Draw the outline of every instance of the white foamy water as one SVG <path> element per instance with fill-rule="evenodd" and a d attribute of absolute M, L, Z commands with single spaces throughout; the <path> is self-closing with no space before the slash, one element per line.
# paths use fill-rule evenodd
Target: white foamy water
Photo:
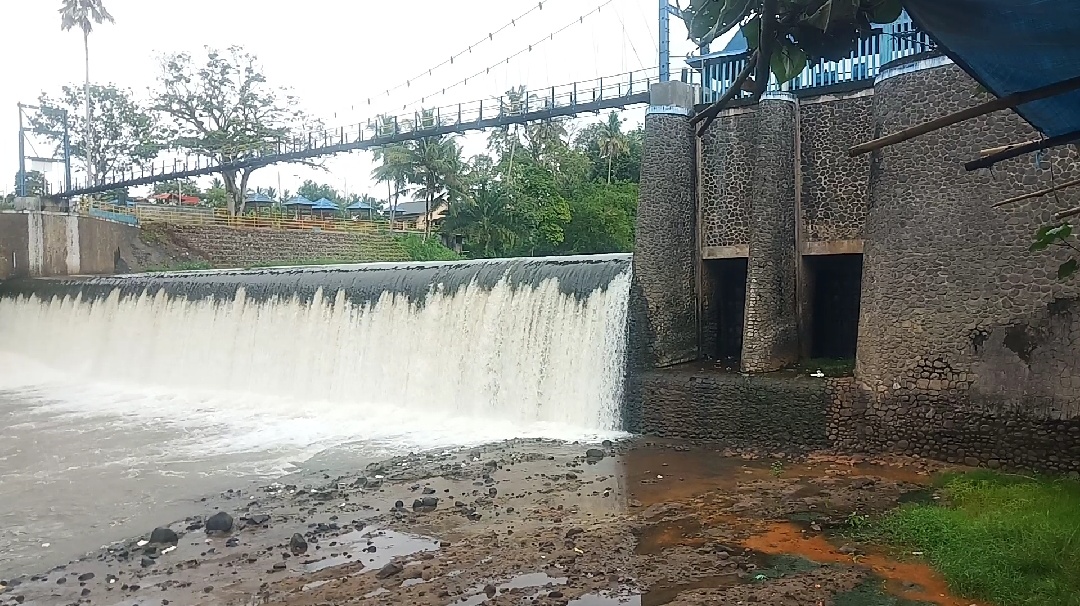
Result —
<path fill-rule="evenodd" d="M 187 298 L 159 289 L 121 297 L 119 288 L 98 299 L 77 293 L 54 297 L 0 297 L 0 488 L 0 553 L 0 569 L 42 559 L 38 543 L 88 547 L 145 530 L 123 526 L 161 524 L 162 509 L 251 478 L 282 473 L 317 452 L 347 443 L 349 454 L 366 460 L 428 448 L 471 445 L 515 437 L 594 440 L 618 436 L 629 278 L 628 269 L 581 297 L 569 293 L 554 279 L 516 283 L 509 276 L 485 287 L 474 281 L 454 290 L 433 287 L 424 300 L 392 291 L 358 304 L 343 291 L 318 289 L 309 303 L 292 294 L 254 299 L 241 287 L 233 298 Z M 29 489 L 48 501 L 48 510 L 25 514 L 39 504 L 24 496 Z M 88 545 L 73 539 L 79 532 L 98 542 Z"/>

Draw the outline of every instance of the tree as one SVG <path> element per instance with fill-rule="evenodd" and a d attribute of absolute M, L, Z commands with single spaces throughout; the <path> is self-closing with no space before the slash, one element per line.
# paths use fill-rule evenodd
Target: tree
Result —
<path fill-rule="evenodd" d="M 316 201 L 322 198 L 326 198 L 336 203 L 340 203 L 342 199 L 337 190 L 329 185 L 323 184 L 318 184 L 311 180 L 306 180 L 298 189 L 298 194 L 312 201 Z"/>
<path fill-rule="evenodd" d="M 611 184 L 613 175 L 612 164 L 614 159 L 629 151 L 629 142 L 626 136 L 622 131 L 622 121 L 617 112 L 611 111 L 600 132 L 597 142 L 602 156 L 607 162 L 607 183 Z"/>
<path fill-rule="evenodd" d="M 30 170 L 25 173 L 26 196 L 33 197 L 39 197 L 47 194 L 49 185 L 42 172 L 34 170 Z M 15 177 L 15 194 L 19 194 L 20 173 L 17 171 Z"/>
<path fill-rule="evenodd" d="M 406 148 L 410 150 L 413 166 L 412 181 L 417 187 L 415 194 L 425 200 L 425 237 L 430 237 L 430 219 L 432 212 L 444 205 L 449 206 L 451 202 L 460 197 L 463 180 L 463 169 L 461 157 L 461 149 L 453 138 L 445 136 L 423 138 L 409 142 Z"/>
<path fill-rule="evenodd" d="M 69 132 L 69 151 L 73 156 L 91 158 L 93 163 L 88 172 L 88 179 L 92 175 L 101 183 L 151 161 L 162 148 L 161 141 L 165 136 L 157 118 L 134 100 L 130 91 L 110 85 L 64 86 L 56 98 L 43 92 L 39 98 L 40 111 L 30 117 L 31 125 L 57 146 L 57 154 L 62 153 L 65 122 Z M 78 111 L 85 105 L 89 107 L 90 123 Z M 90 91 L 90 103 L 86 103 L 85 90 Z"/>
<path fill-rule="evenodd" d="M 187 196 L 203 197 L 203 192 L 193 180 L 189 179 L 185 179 L 175 180 L 160 182 L 154 184 L 153 189 L 154 194 L 168 194 L 172 196 L 176 196 L 179 188 L 180 195 Z"/>
<path fill-rule="evenodd" d="M 565 239 L 560 251 L 570 254 L 591 254 L 633 251 L 634 231 L 639 186 L 635 183 L 619 183 L 610 185 L 602 184 L 590 184 L 569 200 L 571 220 L 565 228 Z"/>
<path fill-rule="evenodd" d="M 407 193 L 409 185 L 413 179 L 414 165 L 410 149 L 402 143 L 397 143 L 390 145 L 373 149 L 374 160 L 380 163 L 372 172 L 372 177 L 378 182 L 385 182 L 387 186 L 387 197 L 390 213 L 390 221 L 392 227 L 401 194 Z"/>
<path fill-rule="evenodd" d="M 847 56 L 855 49 L 859 40 L 870 34 L 874 23 L 884 24 L 893 22 L 902 14 L 901 0 L 691 0 L 689 7 L 680 11 L 691 40 L 702 47 L 740 24 L 752 52 L 747 68 L 733 83 L 730 95 L 726 95 L 699 116 L 707 126 L 723 106 L 748 82 L 756 102 L 767 88 L 770 72 L 782 83 L 790 81 L 804 69 L 809 61 L 827 60 L 834 61 Z"/>
<path fill-rule="evenodd" d="M 284 89 L 269 87 L 255 56 L 234 45 L 224 51 L 207 48 L 205 60 L 195 61 L 187 52 L 168 56 L 162 62 L 163 71 L 155 104 L 156 109 L 169 116 L 177 128 L 176 146 L 225 164 L 250 160 L 265 152 L 274 151 L 298 134 L 305 124 L 315 124 L 297 106 L 297 99 Z M 242 168 L 230 168 L 220 172 L 228 197 L 228 209 L 231 214 L 243 213 L 244 197 L 250 176 L 260 166 L 249 166 Z"/>
<path fill-rule="evenodd" d="M 203 197 L 204 201 L 210 206 L 214 208 L 224 208 L 228 206 L 229 200 L 229 195 L 224 186 L 224 182 L 219 178 L 215 177 L 212 181 L 210 186 L 206 191 Z"/>
<path fill-rule="evenodd" d="M 520 231 L 509 198 L 498 183 L 485 183 L 473 189 L 465 199 L 451 207 L 443 223 L 443 232 L 463 236 L 470 255 L 474 257 L 491 258 L 505 255 L 518 244 Z"/>
<path fill-rule="evenodd" d="M 61 25 L 62 31 L 68 31 L 77 27 L 82 31 L 84 40 L 85 77 L 84 81 L 85 119 L 84 134 L 85 140 L 89 142 L 85 147 L 86 161 L 86 168 L 88 175 L 88 183 L 98 183 L 93 172 L 94 162 L 93 149 L 94 151 L 93 137 L 90 130 L 91 120 L 90 100 L 92 96 L 90 90 L 89 63 L 89 49 L 88 42 L 89 36 L 95 24 L 110 23 L 115 23 L 114 17 L 104 8 L 101 0 L 62 0 L 60 11 L 62 21 Z"/>
<path fill-rule="evenodd" d="M 610 114 L 606 121 L 589 124 L 580 131 L 575 138 L 575 145 L 588 160 L 594 179 L 607 182 L 610 176 L 610 182 L 637 182 L 640 177 L 640 170 L 642 147 L 644 136 L 642 129 L 638 128 L 628 133 L 621 133 L 622 120 L 614 119 L 618 123 L 618 131 L 622 136 L 615 135 L 626 144 L 621 153 L 611 154 L 604 148 L 613 133 Z"/>

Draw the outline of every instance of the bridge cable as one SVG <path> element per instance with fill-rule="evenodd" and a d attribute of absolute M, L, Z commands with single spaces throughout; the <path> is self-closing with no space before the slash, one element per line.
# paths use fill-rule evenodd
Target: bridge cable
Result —
<path fill-rule="evenodd" d="M 453 84 L 443 87 L 437 92 L 426 95 L 411 103 L 407 103 L 402 106 L 402 111 L 424 103 L 429 98 L 445 94 L 449 90 L 465 85 L 470 81 L 484 75 L 490 74 L 491 70 L 505 64 L 521 55 L 531 52 L 536 47 L 550 40 L 575 25 L 584 22 L 584 19 L 596 13 L 616 0 L 607 0 L 591 10 L 581 15 L 557 30 L 549 33 L 535 42 L 500 60 Z"/>
<path fill-rule="evenodd" d="M 542 10 L 545 2 L 551 0 L 541 0 L 535 5 L 495 30 L 491 31 L 482 38 L 438 64 L 427 69 L 413 77 L 395 86 L 386 89 L 382 92 L 372 97 L 367 97 L 367 102 L 370 106 L 373 99 L 379 99 L 401 89 L 411 87 L 413 81 L 423 77 L 432 75 L 434 70 L 453 64 L 455 60 L 471 52 L 478 46 L 493 39 L 497 35 L 509 28 L 517 26 L 517 22 L 534 12 Z"/>

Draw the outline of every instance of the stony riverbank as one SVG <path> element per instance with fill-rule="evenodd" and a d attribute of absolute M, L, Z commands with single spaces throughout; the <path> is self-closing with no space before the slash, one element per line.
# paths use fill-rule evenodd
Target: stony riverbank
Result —
<path fill-rule="evenodd" d="M 941 580 L 920 563 L 897 560 L 877 549 L 830 538 L 832 530 L 861 516 L 886 510 L 904 499 L 928 498 L 927 484 L 939 465 L 915 459 L 866 460 L 814 453 L 784 458 L 771 453 L 722 452 L 714 447 L 634 442 L 594 447 L 546 442 L 517 441 L 480 448 L 394 458 L 344 476 L 323 475 L 304 483 L 276 483 L 249 494 L 233 491 L 205 500 L 206 515 L 177 522 L 165 530 L 142 529 L 144 534 L 42 574 L 3 580 L 0 606 L 68 604 L 283 604 L 301 606 L 331 604 L 604 605 L 627 604 L 931 604 L 966 606 L 972 602 L 949 596 Z"/>

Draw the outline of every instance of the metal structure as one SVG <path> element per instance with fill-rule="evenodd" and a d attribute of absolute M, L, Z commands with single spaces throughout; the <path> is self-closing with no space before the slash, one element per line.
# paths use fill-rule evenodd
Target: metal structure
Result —
<path fill-rule="evenodd" d="M 897 21 L 880 27 L 875 34 L 861 40 L 849 56 L 838 61 L 820 61 L 807 67 L 790 82 L 780 83 L 773 77 L 769 84 L 769 91 L 792 91 L 874 79 L 883 66 L 891 61 L 933 48 L 933 41 L 925 34 L 918 31 L 907 14 L 903 13 Z M 699 71 L 703 102 L 712 102 L 723 96 L 745 66 L 750 54 L 744 44 L 735 44 L 724 50 L 690 59 L 688 63 Z"/>
<path fill-rule="evenodd" d="M 54 163 L 63 162 L 65 170 L 65 190 L 70 190 L 72 186 L 68 111 L 62 109 L 63 131 L 49 131 L 41 129 L 36 129 L 26 126 L 28 116 L 26 110 L 43 111 L 41 107 L 19 103 L 17 105 L 19 116 L 19 169 L 17 175 L 16 196 L 24 197 L 28 196 L 27 181 L 27 160 L 45 163 Z M 59 137 L 62 142 L 61 146 L 62 158 L 51 157 L 27 157 L 26 152 L 26 139 L 27 133 L 34 133 Z"/>
<path fill-rule="evenodd" d="M 110 182 L 70 187 L 57 195 L 61 197 L 99 193 L 118 189 L 268 165 L 373 148 L 404 141 L 564 117 L 648 104 L 650 84 L 657 82 L 657 68 L 525 92 L 519 100 L 504 96 L 416 112 L 407 116 L 382 116 L 362 124 L 313 132 L 289 141 L 268 143 L 256 149 L 224 150 L 224 154 L 239 158 L 225 163 L 198 156 L 190 156 L 147 168 L 134 169 Z"/>

